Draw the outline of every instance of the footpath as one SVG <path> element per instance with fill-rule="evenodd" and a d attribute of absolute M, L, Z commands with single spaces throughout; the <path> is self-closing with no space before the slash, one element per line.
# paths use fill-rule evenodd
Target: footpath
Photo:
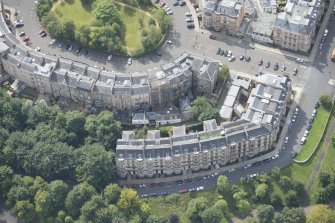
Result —
<path fill-rule="evenodd" d="M 320 172 L 321 166 L 326 154 L 330 144 L 332 142 L 331 138 L 333 133 L 335 129 L 335 118 L 331 124 L 331 126 L 328 130 L 327 134 L 324 139 L 324 144 L 323 142 L 322 150 L 319 157 L 318 156 L 318 160 L 310 176 L 305 188 L 307 194 L 310 194 L 310 192 L 315 181 Z"/>

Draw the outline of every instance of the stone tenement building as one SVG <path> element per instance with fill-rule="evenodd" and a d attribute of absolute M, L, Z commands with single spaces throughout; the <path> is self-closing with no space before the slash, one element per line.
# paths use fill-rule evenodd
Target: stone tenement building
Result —
<path fill-rule="evenodd" d="M 32 49 L 26 46 L 12 34 L 5 23 L 3 15 L 1 15 L 0 28 L 0 52 L 1 56 L 0 63 L 1 74 L 7 73 L 12 77 L 36 89 L 41 93 L 68 98 L 87 106 L 91 106 L 107 108 L 113 108 L 121 110 L 127 109 L 132 110 L 147 106 L 155 107 L 168 104 L 172 101 L 177 99 L 188 91 L 192 87 L 201 94 L 210 95 L 212 92 L 216 83 L 219 69 L 219 63 L 211 59 L 185 53 L 176 58 L 171 62 L 157 69 L 146 72 L 123 73 L 111 72 L 105 71 L 82 63 L 59 57 L 43 54 Z"/>
<path fill-rule="evenodd" d="M 283 48 L 289 49 L 295 51 L 307 52 L 310 48 L 314 42 L 316 27 L 321 20 L 322 15 L 324 11 L 324 1 L 320 0 L 291 0 L 287 2 L 285 7 L 284 12 L 278 14 L 273 27 L 273 38 L 274 44 L 279 46 Z"/>
<path fill-rule="evenodd" d="M 202 12 L 202 19 L 204 27 L 208 28 L 212 28 L 216 31 L 223 31 L 228 34 L 236 36 L 243 35 L 240 31 L 240 29 L 244 15 L 244 8 L 242 4 L 234 0 L 224 0 L 220 1 L 206 0 L 202 0 L 203 9 Z"/>
<path fill-rule="evenodd" d="M 118 175 L 123 178 L 130 177 L 151 177 L 159 175 L 163 175 L 168 176 L 176 174 L 184 174 L 191 171 L 197 171 L 220 167 L 230 163 L 251 158 L 263 152 L 269 151 L 276 142 L 281 120 L 286 111 L 286 105 L 290 96 L 291 88 L 291 83 L 287 77 L 283 76 L 277 76 L 270 74 L 264 74 L 259 76 L 254 88 L 251 88 L 249 98 L 245 106 L 245 110 L 237 121 L 224 122 L 219 127 L 214 119 L 203 122 L 203 131 L 194 133 L 186 134 L 185 126 L 178 127 L 174 127 L 172 136 L 168 137 L 161 137 L 159 130 L 148 131 L 147 139 L 136 139 L 133 131 L 124 131 L 122 135 L 122 139 L 118 139 L 116 151 L 116 163 Z"/>
<path fill-rule="evenodd" d="M 315 41 L 317 27 L 321 25 L 323 15 L 325 11 L 325 1 L 321 0 L 288 0 L 285 6 L 284 11 L 277 14 L 269 14 L 264 12 L 259 14 L 257 21 L 252 24 L 253 28 L 252 39 L 257 42 L 265 44 L 273 44 L 285 49 L 288 49 L 293 51 L 308 52 Z"/>

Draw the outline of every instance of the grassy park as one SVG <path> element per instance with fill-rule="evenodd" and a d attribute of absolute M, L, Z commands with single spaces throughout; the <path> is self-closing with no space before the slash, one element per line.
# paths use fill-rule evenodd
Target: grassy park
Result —
<path fill-rule="evenodd" d="M 317 145 L 320 139 L 324 129 L 326 125 L 329 114 L 329 112 L 325 108 L 321 106 L 317 111 L 317 114 L 314 121 L 312 125 L 312 127 L 308 136 L 306 142 L 302 147 L 295 160 L 302 161 L 308 158 L 313 151 Z"/>
<path fill-rule="evenodd" d="M 149 21 L 154 20 L 158 28 L 158 23 L 154 15 L 159 9 L 152 5 L 147 11 L 135 7 L 120 3 L 115 1 L 114 3 L 118 10 L 120 17 L 121 23 L 121 42 L 123 47 L 126 54 L 131 55 L 138 54 L 139 51 L 143 50 L 142 39 L 142 31 L 149 27 Z M 77 31 L 81 26 L 85 25 L 89 25 L 94 19 L 92 12 L 96 4 L 96 1 L 90 6 L 82 5 L 81 0 L 73 0 L 69 1 L 60 1 L 53 6 L 52 10 L 61 23 L 67 20 L 72 20 L 76 26 Z"/>

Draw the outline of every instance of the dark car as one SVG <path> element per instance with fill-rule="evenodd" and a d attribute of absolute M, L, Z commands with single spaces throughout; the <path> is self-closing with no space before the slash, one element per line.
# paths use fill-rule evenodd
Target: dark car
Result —
<path fill-rule="evenodd" d="M 278 70 L 279 66 L 278 63 L 275 63 L 273 67 L 273 70 Z"/>
<path fill-rule="evenodd" d="M 85 55 L 88 55 L 88 50 L 86 48 L 85 53 Z"/>
<path fill-rule="evenodd" d="M 161 196 L 165 196 L 169 194 L 166 192 L 161 192 L 160 194 Z"/>
<path fill-rule="evenodd" d="M 309 131 L 310 131 L 310 130 L 312 126 L 310 123 L 307 123 L 306 130 Z"/>
<path fill-rule="evenodd" d="M 261 66 L 262 66 L 263 62 L 262 58 L 260 61 L 259 59 L 258 65 Z"/>
<path fill-rule="evenodd" d="M 81 47 L 78 47 L 77 51 L 76 49 L 76 53 L 80 53 L 82 48 Z"/>
<path fill-rule="evenodd" d="M 179 4 L 179 2 L 177 1 L 173 3 L 173 6 L 178 6 Z"/>
<path fill-rule="evenodd" d="M 220 53 L 221 56 L 223 56 L 225 52 L 226 51 L 222 49 Z"/>
<path fill-rule="evenodd" d="M 267 61 L 266 66 L 264 67 L 269 68 L 270 66 L 270 61 Z"/>
<path fill-rule="evenodd" d="M 221 51 L 221 48 L 218 48 L 216 54 L 219 55 L 220 55 Z"/>
<path fill-rule="evenodd" d="M 291 153 L 291 158 L 294 159 L 297 155 L 297 153 L 293 151 Z"/>
<path fill-rule="evenodd" d="M 186 4 L 186 3 L 187 2 L 183 1 L 178 5 L 183 6 L 187 5 Z"/>
<path fill-rule="evenodd" d="M 155 51 L 155 54 L 159 56 L 162 56 L 162 53 L 159 51 Z"/>
<path fill-rule="evenodd" d="M 316 109 L 318 109 L 320 106 L 320 102 L 317 102 L 314 107 Z"/>
<path fill-rule="evenodd" d="M 243 61 L 245 57 L 244 55 L 241 55 L 240 58 L 241 61 Z"/>
<path fill-rule="evenodd" d="M 188 29 L 192 29 L 195 28 L 194 23 L 187 23 L 187 27 Z"/>
<path fill-rule="evenodd" d="M 245 61 L 248 62 L 251 60 L 250 56 L 245 56 Z"/>
<path fill-rule="evenodd" d="M 210 35 L 209 38 L 215 40 L 216 38 L 216 36 L 212 35 Z"/>

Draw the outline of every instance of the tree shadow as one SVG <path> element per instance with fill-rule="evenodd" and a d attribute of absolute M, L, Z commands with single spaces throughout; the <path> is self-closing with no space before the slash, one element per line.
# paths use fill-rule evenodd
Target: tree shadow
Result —
<path fill-rule="evenodd" d="M 74 0 L 62 0 L 61 3 L 65 3 L 64 2 L 71 5 L 74 4 Z"/>

